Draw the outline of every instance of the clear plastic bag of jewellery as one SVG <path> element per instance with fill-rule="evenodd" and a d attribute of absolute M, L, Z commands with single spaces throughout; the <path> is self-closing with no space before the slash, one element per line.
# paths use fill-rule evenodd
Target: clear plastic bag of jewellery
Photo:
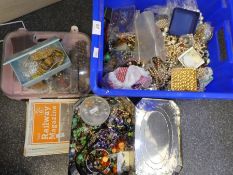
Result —
<path fill-rule="evenodd" d="M 167 0 L 167 4 L 164 6 L 155 5 L 147 8 L 146 7 L 145 11 L 150 11 L 154 13 L 155 15 L 160 16 L 166 16 L 166 18 L 170 21 L 172 14 L 174 8 L 177 7 L 183 8 L 188 10 L 197 11 L 198 11 L 198 6 L 196 0 Z"/>
<path fill-rule="evenodd" d="M 135 28 L 137 41 L 138 49 L 138 54 L 139 60 L 143 62 L 145 64 L 150 64 L 153 57 L 157 56 L 158 57 L 164 61 L 166 60 L 165 46 L 164 41 L 162 34 L 162 33 L 158 27 L 154 24 L 154 15 L 153 13 L 149 11 L 145 11 L 137 16 L 135 22 Z"/>
<path fill-rule="evenodd" d="M 167 0 L 167 8 L 168 6 L 171 10 L 172 12 L 175 7 L 180 7 L 188 10 L 197 11 L 198 9 L 198 5 L 196 1 L 197 0 Z"/>

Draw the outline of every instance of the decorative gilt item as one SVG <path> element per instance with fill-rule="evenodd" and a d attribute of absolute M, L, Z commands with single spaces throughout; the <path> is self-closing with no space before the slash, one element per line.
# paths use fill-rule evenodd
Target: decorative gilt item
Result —
<path fill-rule="evenodd" d="M 171 83 L 171 90 L 176 91 L 197 91 L 197 73 L 195 69 L 189 68 L 174 68 L 173 70 L 172 68 Z"/>

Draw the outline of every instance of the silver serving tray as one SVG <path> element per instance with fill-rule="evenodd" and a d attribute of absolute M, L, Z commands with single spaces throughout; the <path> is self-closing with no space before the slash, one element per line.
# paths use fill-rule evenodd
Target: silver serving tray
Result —
<path fill-rule="evenodd" d="M 173 101 L 165 100 L 143 99 L 137 104 L 136 111 L 135 147 L 136 165 L 136 175 L 171 175 L 174 173 L 179 173 L 182 168 L 181 150 L 180 145 L 181 145 L 180 130 L 180 111 L 177 105 Z"/>

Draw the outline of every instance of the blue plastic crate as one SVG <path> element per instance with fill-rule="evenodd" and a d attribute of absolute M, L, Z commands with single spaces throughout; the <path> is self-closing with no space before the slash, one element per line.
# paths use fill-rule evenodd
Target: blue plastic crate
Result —
<path fill-rule="evenodd" d="M 104 8 L 109 7 L 114 8 L 129 5 L 136 5 L 137 9 L 143 10 L 145 8 L 154 5 L 165 5 L 167 0 L 93 0 L 93 23 L 92 46 L 91 69 L 91 87 L 93 92 L 101 96 L 118 96 L 141 97 L 163 98 L 176 99 L 233 99 L 233 46 L 232 42 L 233 26 L 233 0 L 212 0 L 208 1 L 202 0 L 197 0 L 198 5 L 206 21 L 210 22 L 214 28 L 214 35 L 208 46 L 211 62 L 210 66 L 213 68 L 214 74 L 214 80 L 207 88 L 206 92 L 185 92 L 146 90 L 125 90 L 107 89 L 100 86 L 102 80 L 103 72 L 104 48 Z M 225 45 L 225 49 L 220 49 Z"/>

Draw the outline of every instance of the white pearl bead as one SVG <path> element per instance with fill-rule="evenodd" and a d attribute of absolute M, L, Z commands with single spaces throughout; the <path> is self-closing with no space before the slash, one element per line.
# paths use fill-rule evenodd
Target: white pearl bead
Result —
<path fill-rule="evenodd" d="M 75 149 L 73 147 L 71 150 L 71 153 L 75 153 Z"/>

